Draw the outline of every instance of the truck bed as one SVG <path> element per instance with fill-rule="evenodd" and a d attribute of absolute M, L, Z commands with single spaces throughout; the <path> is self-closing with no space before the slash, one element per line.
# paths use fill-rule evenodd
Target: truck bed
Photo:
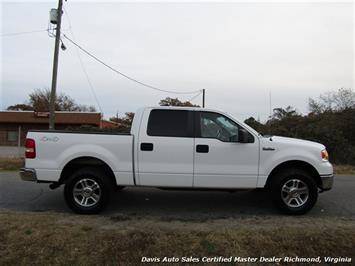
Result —
<path fill-rule="evenodd" d="M 118 184 L 127 185 L 133 185 L 133 136 L 128 133 L 106 132 L 87 131 L 49 130 L 35 130 L 28 132 L 27 138 L 35 140 L 36 146 L 36 159 L 32 160 L 30 159 L 26 160 L 26 167 L 36 169 L 38 181 L 59 181 L 60 174 L 67 163 L 74 159 L 86 157 L 91 157 L 99 159 L 106 163 L 111 168 L 115 175 Z"/>

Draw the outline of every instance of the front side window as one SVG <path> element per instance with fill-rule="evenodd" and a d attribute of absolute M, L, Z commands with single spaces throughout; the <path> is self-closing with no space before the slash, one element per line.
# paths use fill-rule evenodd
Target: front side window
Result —
<path fill-rule="evenodd" d="M 176 137 L 192 137 L 192 116 L 190 111 L 184 110 L 151 110 L 148 122 L 147 134 L 150 136 Z"/>
<path fill-rule="evenodd" d="M 203 138 L 215 138 L 220 140 L 224 142 L 238 142 L 239 125 L 230 119 L 222 115 L 217 113 L 207 112 L 200 112 L 200 136 Z"/>

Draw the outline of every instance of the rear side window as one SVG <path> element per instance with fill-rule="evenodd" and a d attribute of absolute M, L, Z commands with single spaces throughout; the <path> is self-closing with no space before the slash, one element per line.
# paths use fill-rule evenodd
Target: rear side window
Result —
<path fill-rule="evenodd" d="M 183 110 L 151 110 L 148 122 L 147 134 L 150 136 L 178 137 L 193 137 L 192 126 L 192 115 L 191 111 Z"/>

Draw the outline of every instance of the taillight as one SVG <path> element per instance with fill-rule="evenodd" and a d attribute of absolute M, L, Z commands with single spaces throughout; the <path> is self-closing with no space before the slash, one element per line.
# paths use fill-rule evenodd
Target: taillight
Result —
<path fill-rule="evenodd" d="M 35 140 L 31 139 L 29 139 L 27 138 L 25 142 L 25 157 L 28 158 L 35 158 L 36 156 L 35 144 Z"/>

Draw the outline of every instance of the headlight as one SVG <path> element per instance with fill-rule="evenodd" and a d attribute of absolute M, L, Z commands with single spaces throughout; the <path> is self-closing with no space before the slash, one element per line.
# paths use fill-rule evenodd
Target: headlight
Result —
<path fill-rule="evenodd" d="M 327 161 L 328 161 L 329 157 L 328 153 L 326 149 L 325 149 L 321 151 L 321 156 L 322 160 Z"/>

